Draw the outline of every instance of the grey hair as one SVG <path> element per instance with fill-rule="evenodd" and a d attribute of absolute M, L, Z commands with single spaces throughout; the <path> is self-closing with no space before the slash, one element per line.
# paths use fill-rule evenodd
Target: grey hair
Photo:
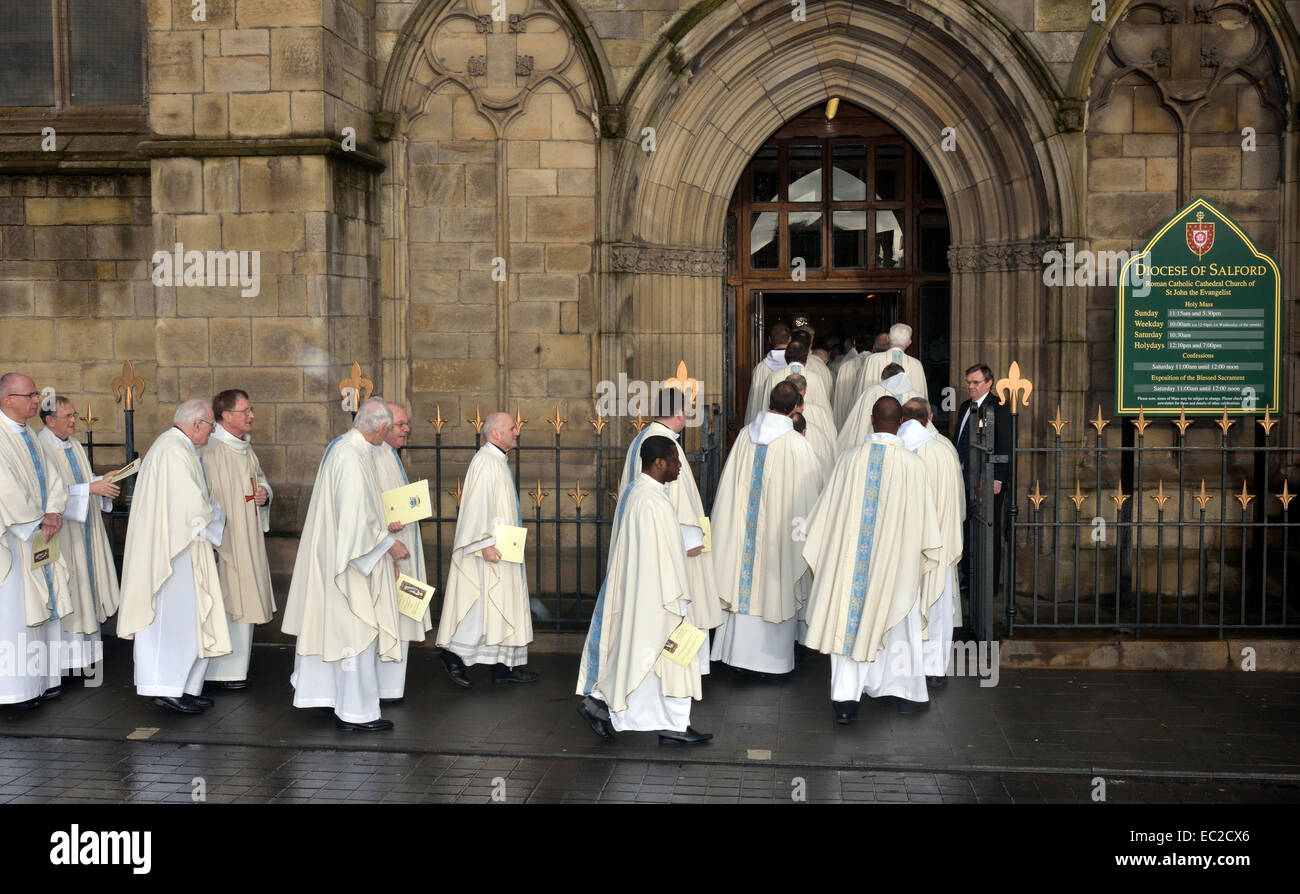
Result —
<path fill-rule="evenodd" d="M 173 417 L 173 425 L 187 425 L 201 419 L 212 412 L 211 402 L 197 398 L 184 401 L 176 410 Z"/>
<path fill-rule="evenodd" d="M 799 374 L 791 374 L 786 377 L 785 381 L 790 382 L 802 395 L 806 393 L 807 385 L 807 378 Z"/>
<path fill-rule="evenodd" d="M 374 434 L 386 425 L 391 426 L 393 421 L 393 414 L 386 401 L 381 398 L 373 397 L 363 402 L 356 415 L 353 427 L 364 434 Z"/>
<path fill-rule="evenodd" d="M 894 347 L 902 348 L 907 347 L 910 343 L 913 335 L 913 331 L 911 327 L 904 323 L 896 323 L 891 326 L 889 330 L 889 338 L 890 344 Z"/>
<path fill-rule="evenodd" d="M 482 433 L 485 438 L 491 432 L 508 432 L 513 424 L 513 418 L 506 412 L 499 411 L 490 414 L 485 421 L 483 426 Z"/>

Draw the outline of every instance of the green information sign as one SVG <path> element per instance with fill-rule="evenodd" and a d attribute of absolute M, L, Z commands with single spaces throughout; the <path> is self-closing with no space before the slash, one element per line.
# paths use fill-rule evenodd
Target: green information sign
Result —
<path fill-rule="evenodd" d="M 1276 261 L 1256 248 L 1247 234 L 1210 202 L 1199 196 L 1163 225 L 1140 252 L 1130 257 L 1123 267 L 1118 288 L 1117 357 L 1117 415 L 1170 415 L 1185 411 L 1189 415 L 1258 414 L 1279 412 L 1279 364 L 1282 281 Z"/>

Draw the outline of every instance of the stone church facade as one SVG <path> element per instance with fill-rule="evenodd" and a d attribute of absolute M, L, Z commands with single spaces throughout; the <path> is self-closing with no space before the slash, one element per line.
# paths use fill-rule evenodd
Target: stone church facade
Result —
<path fill-rule="evenodd" d="M 309 486 L 327 441 L 348 422 L 337 389 L 355 361 L 381 394 L 412 405 L 416 442 L 432 438 L 422 421 L 441 412 L 449 443 L 473 439 L 465 418 L 503 406 L 541 424 L 556 409 L 582 423 L 601 380 L 667 378 L 683 361 L 708 400 L 735 407 L 734 386 L 758 350 L 740 307 L 731 203 L 751 159 L 788 122 L 837 98 L 887 123 L 929 167 L 948 213 L 948 385 L 981 360 L 1003 375 L 1012 360 L 1034 381 L 1034 409 L 1081 420 L 1097 406 L 1113 409 L 1115 297 L 1113 285 L 1046 286 L 1043 255 L 1053 250 L 1131 251 L 1190 198 L 1204 194 L 1236 219 L 1279 261 L 1288 288 L 1297 279 L 1296 84 L 1300 82 L 1300 3 L 1277 0 L 761 0 L 205 0 L 156 0 L 95 3 L 53 0 L 49 17 L 0 35 L 11 62 L 0 76 L 0 359 L 96 410 L 100 440 L 121 435 L 109 385 L 127 359 L 150 385 L 138 418 L 141 451 L 181 399 L 243 386 L 256 404 L 258 450 L 271 480 Z M 260 289 L 155 283 L 154 253 L 181 244 L 187 252 L 260 252 Z M 1295 444 L 1300 327 L 1290 291 L 1283 314 L 1283 438 Z M 120 65 L 96 87 L 83 39 L 111 9 Z M 280 504 L 276 527 L 293 530 L 306 502 Z"/>

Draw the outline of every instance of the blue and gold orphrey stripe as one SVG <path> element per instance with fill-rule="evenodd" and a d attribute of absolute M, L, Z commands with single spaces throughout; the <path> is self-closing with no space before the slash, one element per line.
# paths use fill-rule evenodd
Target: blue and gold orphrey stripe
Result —
<path fill-rule="evenodd" d="M 46 512 L 48 491 L 42 463 L 29 430 L 24 426 L 21 432 L 21 436 L 27 447 L 37 475 L 40 493 L 42 511 Z M 58 618 L 52 581 L 51 567 L 47 564 L 42 567 L 47 585 L 51 607 L 51 621 Z"/>
<path fill-rule="evenodd" d="M 83 526 L 84 545 L 92 599 L 97 599 L 96 588 L 96 578 L 92 547 L 92 519 L 90 513 L 99 510 L 94 503 L 96 497 L 90 494 L 87 499 L 90 503 Z M 76 484 L 87 483 L 82 473 L 79 463 L 70 449 L 65 449 L 63 453 L 68 465 L 73 479 Z"/>
<path fill-rule="evenodd" d="M 850 655 L 853 651 L 864 608 L 874 541 L 875 518 L 877 510 L 880 484 L 886 449 L 882 444 L 874 443 L 870 446 L 858 544 L 853 574 L 843 654 Z"/>
<path fill-rule="evenodd" d="M 764 468 L 768 444 L 756 445 L 749 492 L 746 506 L 745 531 L 742 549 L 742 560 L 738 594 L 737 614 L 749 615 L 753 578 L 753 569 L 756 550 L 756 538 Z"/>

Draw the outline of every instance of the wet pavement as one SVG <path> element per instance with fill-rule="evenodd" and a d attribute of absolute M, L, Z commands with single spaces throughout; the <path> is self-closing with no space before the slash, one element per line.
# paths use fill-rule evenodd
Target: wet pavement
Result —
<path fill-rule="evenodd" d="M 254 653 L 250 690 L 208 693 L 217 705 L 196 717 L 167 714 L 133 692 L 129 643 L 109 641 L 101 687 L 66 680 L 63 695 L 32 712 L 0 707 L 0 803 L 193 801 L 229 802 L 751 802 L 1068 803 L 1095 801 L 1100 778 L 1108 803 L 1294 803 L 1300 800 L 1300 676 L 1263 672 L 1003 670 L 995 687 L 971 677 L 950 678 L 923 713 L 902 716 L 887 704 L 865 701 L 854 725 L 835 725 L 828 697 L 829 658 L 801 651 L 795 672 L 776 679 L 737 675 L 719 664 L 704 682 L 704 700 L 693 705 L 691 725 L 716 737 L 706 746 L 659 745 L 654 733 L 622 733 L 615 744 L 600 742 L 576 711 L 576 662 L 570 656 L 534 656 L 528 667 L 543 674 L 538 684 L 493 685 L 487 667 L 470 668 L 473 687 L 464 691 L 448 681 L 434 651 L 413 651 L 405 701 L 383 709 L 397 728 L 381 733 L 338 732 L 324 710 L 291 708 L 291 647 L 259 646 Z"/>

